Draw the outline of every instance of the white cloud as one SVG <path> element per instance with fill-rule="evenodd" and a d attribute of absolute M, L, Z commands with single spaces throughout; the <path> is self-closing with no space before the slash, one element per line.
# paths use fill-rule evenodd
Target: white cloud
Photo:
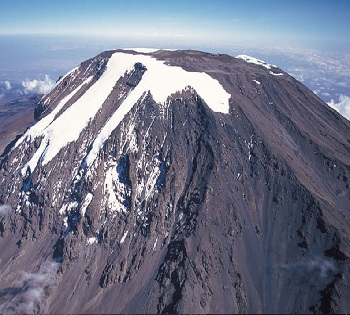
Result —
<path fill-rule="evenodd" d="M 51 285 L 54 278 L 60 265 L 58 263 L 50 262 L 44 262 L 38 271 L 33 273 L 24 272 L 20 272 L 20 277 L 13 288 L 8 288 L 8 297 L 4 303 L 0 305 L 0 313 L 11 313 L 15 314 L 22 313 L 27 314 L 40 313 L 44 313 L 45 305 L 45 287 Z"/>
<path fill-rule="evenodd" d="M 25 92 L 32 92 L 41 94 L 45 94 L 49 92 L 53 89 L 55 85 L 54 81 L 50 79 L 49 75 L 45 75 L 45 79 L 43 80 L 36 80 L 38 79 L 30 80 L 26 79 L 25 81 L 22 81 L 22 85 L 25 89 Z"/>
<path fill-rule="evenodd" d="M 10 210 L 11 210 L 11 207 L 7 205 L 0 205 L 0 217 L 4 215 Z"/>
<path fill-rule="evenodd" d="M 349 120 L 350 120 L 350 97 L 346 95 L 342 94 L 340 94 L 339 98 L 339 102 L 336 103 L 333 99 L 328 103 L 329 106 L 336 110 L 343 116 Z"/>
<path fill-rule="evenodd" d="M 304 285 L 308 285 L 316 287 L 321 287 L 328 283 L 331 278 L 338 272 L 338 266 L 334 260 L 326 257 L 315 257 L 307 259 L 307 258 L 300 261 L 294 263 L 282 265 L 282 270 L 288 273 L 291 278 L 292 276 L 297 284 L 299 282 Z"/>
<path fill-rule="evenodd" d="M 5 82 L 5 86 L 6 90 L 11 90 L 12 87 L 10 81 L 5 81 L 4 84 Z"/>

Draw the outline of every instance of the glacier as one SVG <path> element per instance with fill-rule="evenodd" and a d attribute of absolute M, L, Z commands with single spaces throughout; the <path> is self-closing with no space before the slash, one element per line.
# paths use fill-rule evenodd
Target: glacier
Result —
<path fill-rule="evenodd" d="M 156 103 L 165 104 L 168 97 L 173 93 L 192 87 L 214 112 L 229 113 L 229 100 L 231 96 L 216 79 L 203 72 L 189 72 L 180 67 L 172 66 L 151 56 L 130 54 L 122 52 L 115 52 L 109 59 L 104 73 L 77 101 L 57 117 L 59 111 L 82 87 L 90 82 L 92 78 L 88 79 L 66 97 L 51 113 L 29 129 L 18 141 L 15 147 L 24 141 L 32 142 L 38 137 L 43 137 L 40 146 L 31 159 L 22 169 L 22 176 L 28 171 L 28 167 L 32 173 L 39 163 L 46 164 L 52 160 L 59 152 L 63 148 L 70 143 L 77 140 L 84 129 L 95 116 L 112 91 L 117 81 L 127 73 L 133 70 L 135 63 L 142 63 L 147 69 L 143 76 L 141 81 L 130 93 L 99 132 L 86 159 L 87 166 L 91 166 L 98 154 L 104 142 L 137 102 L 145 93 L 150 92 Z"/>

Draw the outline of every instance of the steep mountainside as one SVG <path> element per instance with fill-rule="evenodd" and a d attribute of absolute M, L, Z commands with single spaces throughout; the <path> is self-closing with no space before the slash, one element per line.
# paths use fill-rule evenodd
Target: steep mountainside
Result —
<path fill-rule="evenodd" d="M 331 313 L 350 312 L 350 123 L 330 108 L 303 85 L 278 68 L 247 56 L 232 57 L 192 51 L 147 51 L 118 50 L 105 52 L 83 63 L 63 77 L 52 92 L 42 98 L 35 111 L 36 123 L 23 134 L 1 160 L 0 169 L 0 312 L 80 313 L 295 313 Z"/>

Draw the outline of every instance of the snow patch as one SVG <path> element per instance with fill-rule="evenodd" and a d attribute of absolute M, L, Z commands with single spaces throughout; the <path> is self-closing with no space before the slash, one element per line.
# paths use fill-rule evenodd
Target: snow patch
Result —
<path fill-rule="evenodd" d="M 88 193 L 85 198 L 84 202 L 81 207 L 81 211 L 80 211 L 82 215 L 82 216 L 86 216 L 85 215 L 91 202 L 93 198 L 93 194 L 92 193 Z"/>
<path fill-rule="evenodd" d="M 158 240 L 158 238 L 156 238 L 153 246 L 153 251 L 157 250 L 156 249 L 157 244 Z"/>
<path fill-rule="evenodd" d="M 97 238 L 95 237 L 91 237 L 87 239 L 87 243 L 90 245 L 96 243 L 97 243 Z"/>
<path fill-rule="evenodd" d="M 257 80 L 251 80 L 254 82 L 259 85 L 262 83 Z"/>
<path fill-rule="evenodd" d="M 267 69 L 271 69 L 271 67 L 275 67 L 277 66 L 273 65 L 266 63 L 266 62 L 256 58 L 246 55 L 240 55 L 236 56 L 236 58 L 241 59 L 247 62 L 248 63 L 250 63 L 265 67 Z"/>
<path fill-rule="evenodd" d="M 120 241 L 121 244 L 123 244 L 125 240 L 126 236 L 127 238 L 128 232 L 127 230 L 123 235 Z"/>
<path fill-rule="evenodd" d="M 64 217 L 63 221 L 65 228 L 68 228 L 68 217 Z"/>
<path fill-rule="evenodd" d="M 268 73 L 275 76 L 281 76 L 284 74 L 282 73 L 275 73 L 271 71 Z"/>
<path fill-rule="evenodd" d="M 126 184 L 122 182 L 118 173 L 117 166 L 119 164 L 111 159 L 113 161 L 109 161 L 105 167 L 105 174 L 106 174 L 104 186 L 105 192 L 104 191 L 105 198 L 104 196 L 104 201 L 108 210 L 114 218 L 116 212 L 122 212 L 126 213 L 128 210 L 128 202 L 131 196 L 131 191 L 130 187 Z"/>

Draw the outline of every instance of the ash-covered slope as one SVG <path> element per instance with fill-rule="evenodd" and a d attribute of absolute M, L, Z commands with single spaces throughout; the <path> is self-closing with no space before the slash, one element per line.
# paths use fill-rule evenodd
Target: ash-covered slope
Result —
<path fill-rule="evenodd" d="M 1 161 L 0 186 L 0 244 L 1 258 L 0 311 L 5 312 L 87 313 L 209 313 L 294 312 L 313 313 L 346 312 L 350 311 L 350 199 L 349 188 L 350 166 L 350 123 L 331 109 L 305 87 L 280 69 L 247 56 L 235 58 L 192 51 L 157 51 L 145 53 L 132 51 L 107 51 L 83 63 L 60 80 L 55 89 L 41 100 L 35 112 L 37 123 L 27 130 Z"/>

